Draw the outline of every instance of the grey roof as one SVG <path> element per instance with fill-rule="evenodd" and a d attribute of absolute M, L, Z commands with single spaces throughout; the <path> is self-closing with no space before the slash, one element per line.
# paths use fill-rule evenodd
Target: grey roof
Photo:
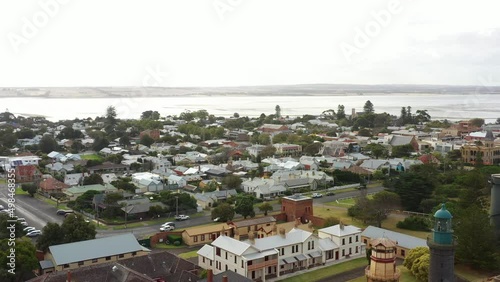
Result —
<path fill-rule="evenodd" d="M 298 179 L 292 179 L 284 181 L 287 186 L 291 188 L 292 187 L 298 187 L 305 186 L 309 186 L 309 179 L 305 178 L 300 178 Z"/>
<path fill-rule="evenodd" d="M 131 233 L 121 235 L 113 236 L 97 239 L 83 241 L 65 244 L 50 246 L 49 250 L 53 258 L 56 265 L 60 265 L 99 258 L 116 255 L 134 252 L 135 251 L 150 251 L 139 244 L 135 236 Z"/>
<path fill-rule="evenodd" d="M 408 249 L 412 249 L 418 247 L 427 247 L 426 240 L 412 236 L 392 231 L 372 226 L 368 226 L 360 235 L 373 239 L 385 237 L 392 240 L 397 242 L 398 245 Z"/>
<path fill-rule="evenodd" d="M 233 222 L 234 225 L 238 227 L 243 227 L 250 226 L 267 223 L 276 222 L 276 219 L 272 216 L 268 216 L 266 217 L 261 217 L 257 218 L 238 221 Z"/>
<path fill-rule="evenodd" d="M 212 242 L 212 245 L 220 248 L 235 254 L 240 255 L 244 253 L 247 249 L 251 247 L 251 245 L 247 243 L 239 241 L 230 237 L 226 236 L 219 236 L 217 239 Z"/>
<path fill-rule="evenodd" d="M 320 249 L 324 251 L 337 249 L 338 247 L 339 246 L 335 243 L 329 238 L 322 238 L 318 240 L 319 242 Z"/>
<path fill-rule="evenodd" d="M 40 263 L 40 267 L 41 269 L 45 269 L 54 268 L 54 266 L 51 260 L 43 260 L 38 263 Z"/>
<path fill-rule="evenodd" d="M 313 233 L 298 229 L 294 228 L 284 236 L 278 235 L 266 237 L 265 238 L 255 239 L 253 246 L 258 249 L 262 251 L 263 250 L 267 250 L 280 247 L 285 246 L 301 243 L 308 239 Z"/>
<path fill-rule="evenodd" d="M 132 205 L 121 208 L 122 211 L 128 211 L 128 214 L 137 214 L 147 212 L 149 211 L 151 207 L 155 206 L 159 206 L 163 208 L 167 208 L 165 207 L 167 206 L 162 203 L 158 202 L 151 202 L 149 203 L 145 203 Z"/>
<path fill-rule="evenodd" d="M 211 245 L 205 244 L 201 249 L 197 251 L 198 256 L 199 255 L 213 260 L 214 258 L 214 249 Z"/>
<path fill-rule="evenodd" d="M 390 142 L 390 145 L 394 146 L 398 146 L 410 144 L 410 143 L 414 137 L 415 136 L 402 136 L 395 135 L 391 138 Z"/>
<path fill-rule="evenodd" d="M 325 228 L 319 229 L 318 232 L 322 232 L 331 235 L 338 237 L 346 236 L 359 233 L 361 232 L 361 229 L 355 226 L 351 225 L 344 225 L 342 229 L 340 223 L 336 225 Z"/>

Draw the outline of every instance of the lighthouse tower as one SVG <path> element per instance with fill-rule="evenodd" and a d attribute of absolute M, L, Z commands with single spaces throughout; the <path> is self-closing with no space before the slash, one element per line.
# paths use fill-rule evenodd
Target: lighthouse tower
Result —
<path fill-rule="evenodd" d="M 454 258 L 456 242 L 453 237 L 452 222 L 452 215 L 446 208 L 444 203 L 440 209 L 434 215 L 434 228 L 432 231 L 432 237 L 427 239 L 427 244 L 430 250 L 430 265 L 428 282 L 455 282 L 454 267 Z"/>

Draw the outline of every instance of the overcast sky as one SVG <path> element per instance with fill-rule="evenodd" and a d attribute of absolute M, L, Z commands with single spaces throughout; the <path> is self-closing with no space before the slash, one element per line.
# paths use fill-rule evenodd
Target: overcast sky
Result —
<path fill-rule="evenodd" d="M 47 86 L 226 86 L 314 83 L 500 85 L 500 21 L 498 1 L 408 1 L 262 0 L 137 0 L 45 0 L 31 1 L 7 0 L 0 3 L 0 87 Z M 151 81 L 144 78 L 153 76 L 152 72 L 160 73 L 157 79 Z"/>

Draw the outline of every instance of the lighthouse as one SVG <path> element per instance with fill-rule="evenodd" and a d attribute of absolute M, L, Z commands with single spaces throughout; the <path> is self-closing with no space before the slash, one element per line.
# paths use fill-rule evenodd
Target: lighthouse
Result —
<path fill-rule="evenodd" d="M 453 216 L 451 214 L 446 208 L 445 204 L 442 204 L 442 206 L 434 215 L 434 226 L 431 237 L 428 237 L 427 244 L 430 250 L 430 265 L 428 282 L 455 282 L 454 267 L 454 259 L 456 243 L 453 236 L 452 221 Z"/>

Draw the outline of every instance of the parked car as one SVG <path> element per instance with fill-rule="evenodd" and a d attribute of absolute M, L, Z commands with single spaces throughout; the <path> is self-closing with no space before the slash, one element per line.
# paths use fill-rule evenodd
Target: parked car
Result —
<path fill-rule="evenodd" d="M 27 228 L 28 224 L 26 221 L 21 221 L 19 222 L 22 226 L 26 226 Z"/>
<path fill-rule="evenodd" d="M 177 215 L 179 216 L 175 216 L 175 219 L 179 221 L 186 220 L 190 218 L 188 215 Z"/>
<path fill-rule="evenodd" d="M 220 217 L 218 217 L 212 220 L 215 222 L 218 222 L 220 219 Z"/>
<path fill-rule="evenodd" d="M 27 233 L 28 233 L 35 230 L 37 229 L 34 227 L 26 227 L 22 230 Z"/>
<path fill-rule="evenodd" d="M 336 194 L 334 192 L 330 191 L 324 194 L 327 196 L 333 196 Z"/>
<path fill-rule="evenodd" d="M 162 227 L 167 226 L 171 226 L 175 227 L 175 223 L 173 222 L 167 222 L 163 224 L 162 223 Z"/>
<path fill-rule="evenodd" d="M 312 196 L 312 198 L 321 198 L 323 195 L 320 193 L 313 193 Z"/>
<path fill-rule="evenodd" d="M 42 234 L 43 233 L 39 230 L 34 230 L 29 232 L 25 235 L 27 236 L 30 237 L 35 237 Z"/>
<path fill-rule="evenodd" d="M 175 229 L 175 227 L 170 225 L 168 225 L 160 227 L 160 231 L 164 232 L 165 231 L 170 231 Z"/>
<path fill-rule="evenodd" d="M 26 222 L 26 219 L 24 218 L 17 218 L 17 221 L 22 222 Z"/>
<path fill-rule="evenodd" d="M 72 210 L 68 210 L 60 209 L 58 210 L 57 211 L 57 215 L 65 215 L 69 213 L 74 213 L 74 211 Z"/>

